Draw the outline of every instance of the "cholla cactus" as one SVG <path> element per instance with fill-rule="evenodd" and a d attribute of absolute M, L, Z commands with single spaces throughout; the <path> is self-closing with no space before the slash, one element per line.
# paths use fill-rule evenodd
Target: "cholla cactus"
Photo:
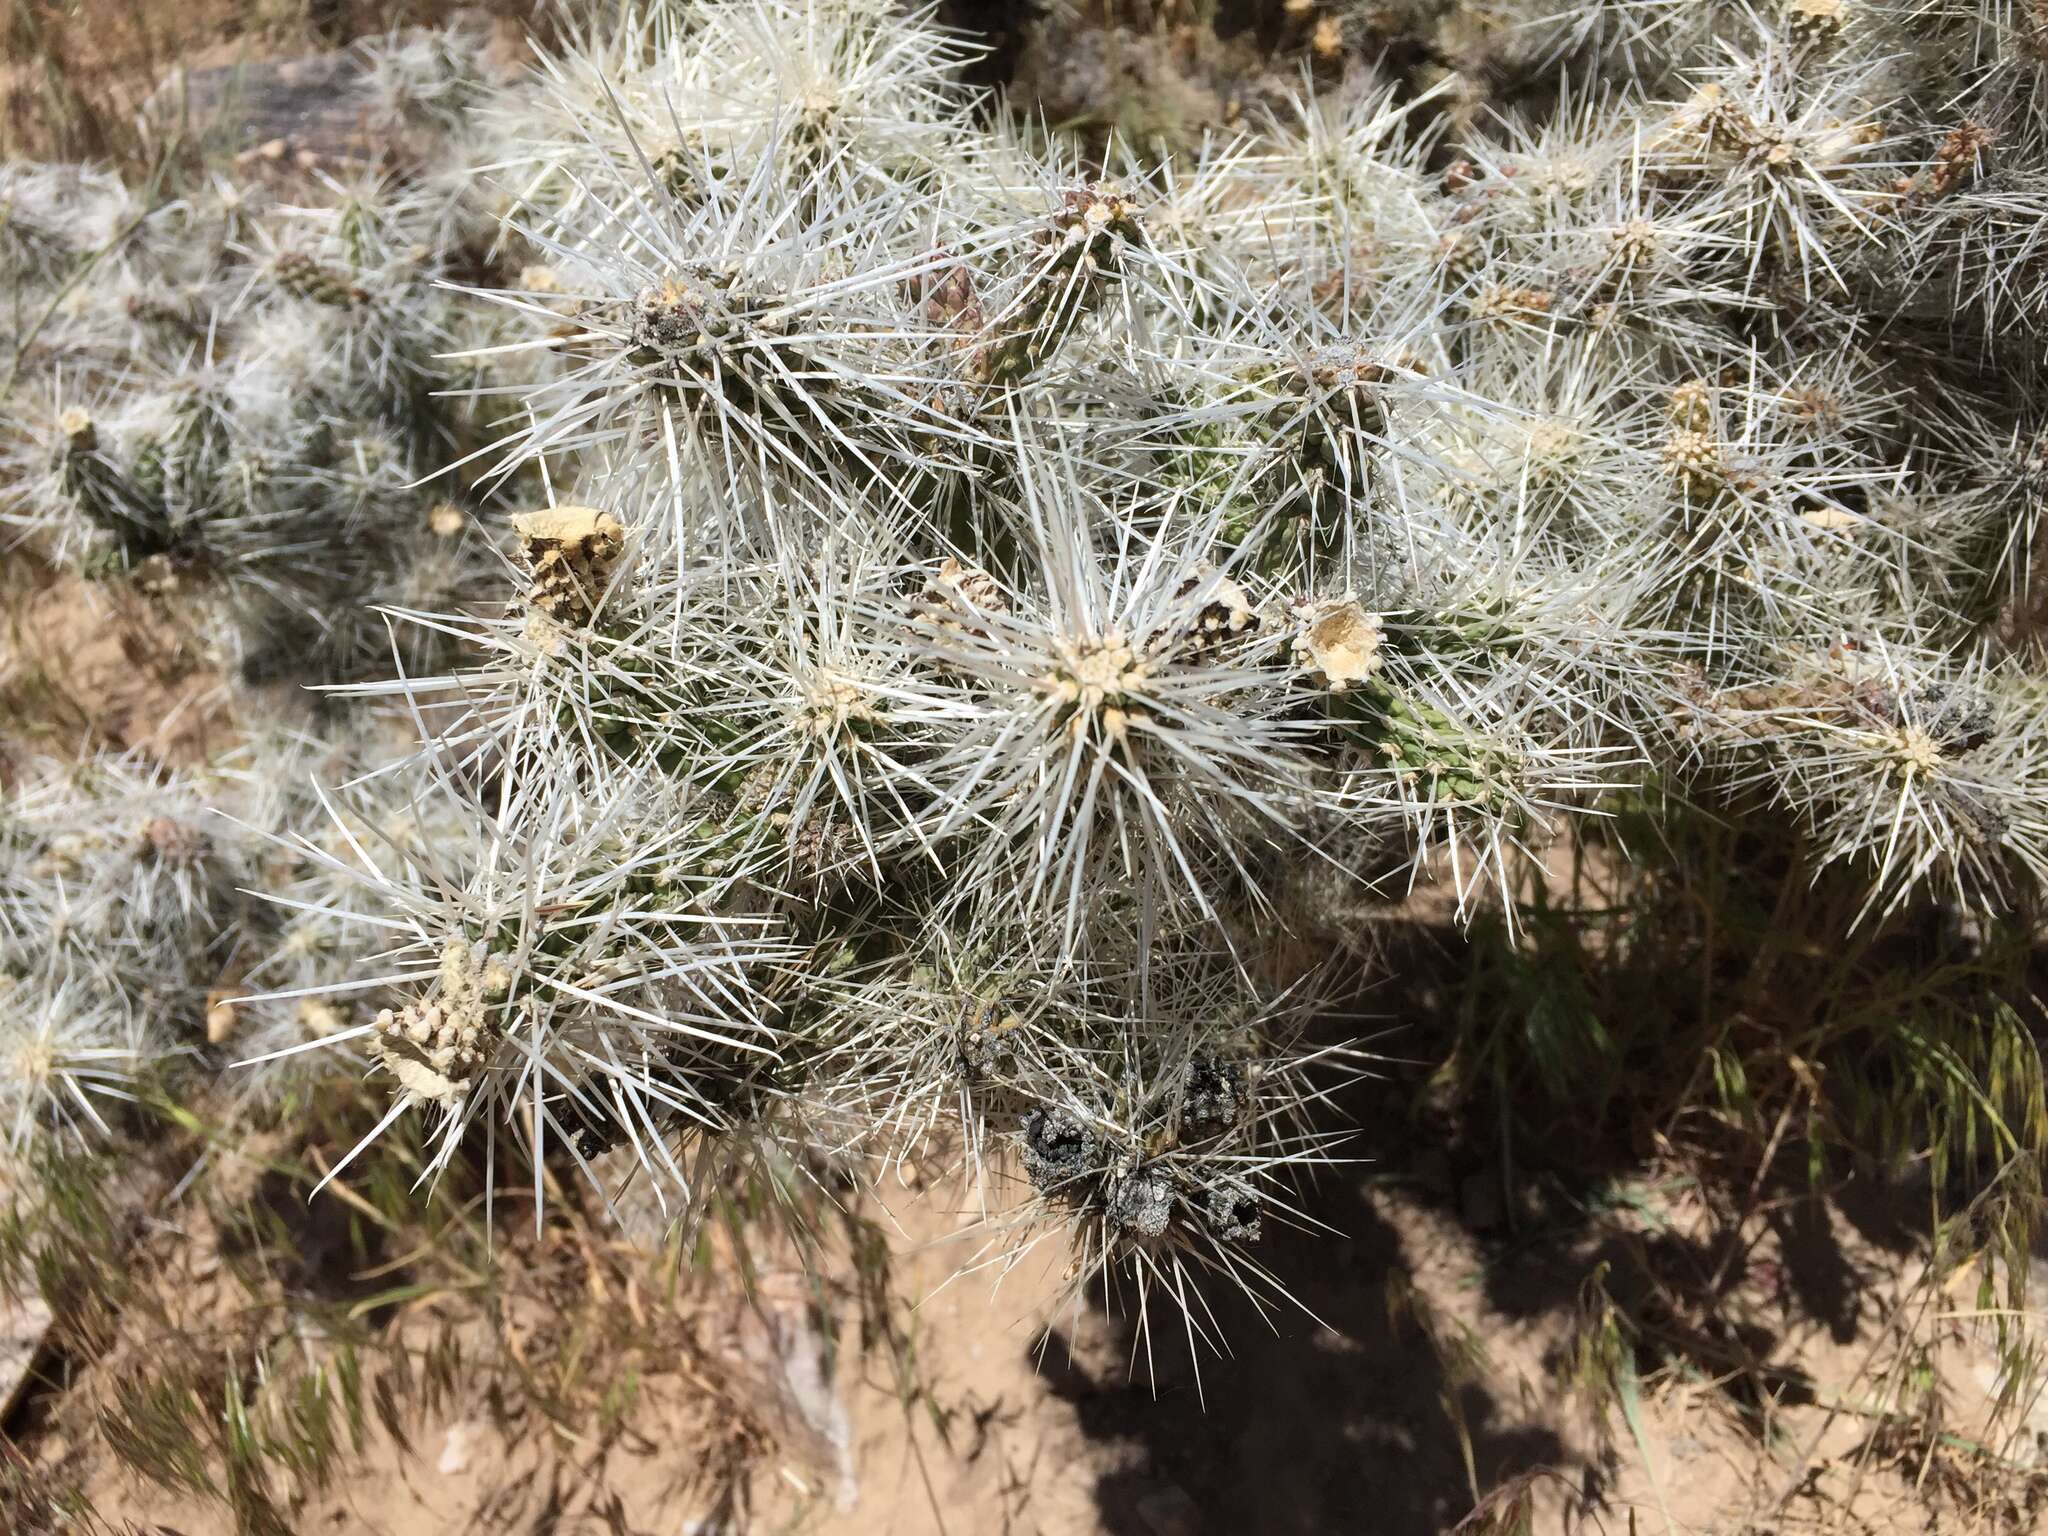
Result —
<path fill-rule="evenodd" d="M 5 1125 L 5 1154 L 19 1156 L 44 1137 L 79 1139 L 112 1135 L 111 1116 L 120 1102 L 133 1102 L 159 1056 L 140 1020 L 119 1014 L 94 997 L 91 984 L 67 975 L 52 985 L 0 979 L 0 1123 Z"/>
<path fill-rule="evenodd" d="M 551 1137 L 579 1162 L 624 1139 L 659 1185 L 687 1192 L 688 1179 L 663 1137 L 672 1122 L 719 1128 L 744 1115 L 735 1102 L 771 1088 L 780 1054 L 760 978 L 792 955 L 771 915 L 734 910 L 715 817 L 693 815 L 689 798 L 644 776 L 623 775 L 597 793 L 545 772 L 506 791 L 494 814 L 441 784 L 442 804 L 410 826 L 376 825 L 385 856 L 370 855 L 335 808 L 337 839 L 295 829 L 286 845 L 339 894 L 357 888 L 347 907 L 335 900 L 310 909 L 385 937 L 372 963 L 378 974 L 252 994 L 251 1003 L 394 992 L 393 1005 L 306 1045 L 359 1043 L 373 1072 L 394 1084 L 394 1107 L 363 1145 L 415 1104 L 437 1118 L 430 1173 L 444 1166 L 475 1119 L 494 1122 L 522 1110 L 539 1155 Z"/>
<path fill-rule="evenodd" d="M 36 166 L 15 163 L 0 167 L 0 281 L 5 283 L 11 306 L 33 296 L 35 286 L 62 278 L 78 258 L 113 239 L 133 213 L 129 193 L 117 177 L 80 167 Z"/>
<path fill-rule="evenodd" d="M 268 856 L 265 834 L 308 822 L 319 803 L 304 778 L 314 760 L 332 766 L 335 754 L 298 740 L 259 738 L 208 771 L 174 771 L 148 766 L 137 758 L 104 756 L 77 765 L 38 763 L 0 805 L 0 994 L 7 1004 L 0 1054 L 0 1097 L 13 1150 L 24 1151 L 41 1138 L 104 1140 L 120 1128 L 109 1106 L 172 1086 L 180 1071 L 279 1034 L 269 1020 L 243 1014 L 240 999 L 278 951 L 293 953 L 292 975 L 301 988 L 344 975 L 355 952 L 298 943 L 299 929 L 273 920 L 273 908 L 248 893 L 295 873 Z M 300 883 L 292 915 L 320 901 Z"/>
<path fill-rule="evenodd" d="M 1819 862 L 1859 858 L 1873 867 L 1870 903 L 1892 908 L 1928 885 L 1967 909 L 2003 907 L 2018 886 L 2036 886 L 2048 867 L 2048 825 L 2043 823 L 2043 742 L 2023 718 L 2038 709 L 2040 682 L 2009 666 L 1994 668 L 1872 646 L 1792 659 L 1776 682 L 1738 689 L 1704 700 L 1703 733 L 1740 777 L 1780 799 L 1812 828 Z"/>
<path fill-rule="evenodd" d="M 1027 135 L 981 127 L 944 34 L 848 0 L 654 7 L 619 31 L 595 26 L 549 63 L 540 113 L 499 123 L 514 224 L 543 260 L 490 298 L 523 374 L 499 386 L 524 412 L 491 450 L 495 474 L 544 473 L 552 504 L 520 514 L 503 616 L 409 615 L 480 650 L 469 668 L 377 686 L 444 722 L 428 772 L 464 848 L 373 862 L 349 911 L 401 940 L 373 981 L 390 1000 L 335 1035 L 439 1125 L 439 1157 L 478 1121 L 585 1160 L 611 1145 L 687 1202 L 690 1149 L 789 1141 L 887 1160 L 952 1136 L 978 1188 L 1023 1194 L 992 1253 L 1065 1231 L 1091 1277 L 1185 1288 L 1203 1270 L 1266 1287 L 1248 1245 L 1294 1212 L 1286 1177 L 1330 1155 L 1303 1107 L 1346 1058 L 1306 1045 L 1307 994 L 1250 981 L 1271 929 L 1351 882 L 1446 871 L 1468 916 L 1609 797 L 1672 784 L 1778 813 L 1867 878 L 1871 904 L 2025 899 L 2044 871 L 2030 665 L 1988 657 L 1982 552 L 2032 545 L 1991 491 L 2021 436 L 1956 424 L 2013 403 L 1931 390 L 1920 358 L 1967 345 L 1896 306 L 1992 138 L 1939 127 L 1939 92 L 1883 46 L 1959 36 L 1949 13 L 1842 5 L 1501 7 L 1500 28 L 1433 40 L 1474 81 L 1632 60 L 1647 92 L 1484 126 L 1455 80 L 1410 99 L 1367 75 L 1183 163 L 1143 164 L 1114 149 L 1091 174 Z M 370 303 L 363 278 L 292 264 L 299 303 Z M 1439 7 L 1375 8 L 1371 26 L 1434 25 Z"/>
<path fill-rule="evenodd" d="M 715 1166 L 772 1150 L 889 1161 L 949 1149 L 997 1228 L 989 1263 L 1050 1235 L 1076 1244 L 1081 1284 L 1279 1283 L 1252 1256 L 1335 1142 L 1308 1110 L 1357 1058 L 1320 1040 L 1305 949 L 1351 957 L 1353 915 L 1378 893 L 1443 880 L 1458 920 L 1501 909 L 1597 816 L 1722 816 L 1857 889 L 1861 933 L 1913 911 L 2032 912 L 2047 870 L 2039 612 L 2048 94 L 2026 8 L 1790 0 L 1497 0 L 1351 7 L 1312 48 L 1398 42 L 1381 63 L 1245 114 L 1240 135 L 1154 155 L 1009 125 L 958 75 L 972 44 L 871 0 L 666 0 L 581 25 L 517 95 L 482 90 L 439 44 L 376 50 L 382 109 L 449 136 L 443 162 L 368 173 L 294 209 L 212 188 L 140 217 L 106 185 L 70 224 L 48 173 L 12 173 L 29 220 L 8 240 L 9 280 L 51 316 L 17 361 L 2 518 L 51 560 L 149 584 L 250 675 L 335 663 L 404 721 L 410 744 L 333 795 L 247 814 L 268 845 L 152 840 L 139 879 L 168 926 L 121 927 L 106 871 L 8 886 L 7 941 L 59 922 L 99 924 L 77 967 L 141 953 L 190 991 L 223 947 L 248 949 L 245 1047 L 272 1084 L 325 1057 L 431 1121 L 431 1173 L 471 1140 L 581 1167 L 601 1188 L 638 1172 L 684 1217 Z M 163 372 L 115 359 L 112 335 L 175 340 Z M 278 900 L 259 918 L 226 895 L 253 877 Z M 105 279 L 57 290 L 97 239 Z"/>
<path fill-rule="evenodd" d="M 463 485 L 421 491 L 484 436 L 469 409 L 435 396 L 454 380 L 433 354 L 486 339 L 437 284 L 453 269 L 477 269 L 465 133 L 476 86 L 428 90 L 432 105 L 405 167 L 316 183 L 309 206 L 297 206 L 225 179 L 139 207 L 112 179 L 26 166 L 0 171 L 0 274 L 19 345 L 4 358 L 8 411 L 0 439 L 0 534 L 53 564 L 171 595 L 189 639 L 221 667 L 264 682 L 288 672 L 310 682 L 388 662 L 388 629 L 363 601 L 412 608 L 460 604 L 483 563 L 484 538 L 435 532 L 427 513 L 439 500 L 478 501 Z M 461 52 L 454 38 L 429 36 L 382 51 L 382 75 L 437 77 Z"/>
<path fill-rule="evenodd" d="M 0 954 L 10 970 L 101 975 L 125 1009 L 172 1025 L 196 1019 L 195 994 L 211 981 L 232 942 L 249 874 L 240 849 L 216 831 L 211 787 L 191 776 L 152 771 L 136 760 L 109 757 L 71 770 L 48 766 L 9 798 L 0 830 L 5 868 L 0 871 Z"/>

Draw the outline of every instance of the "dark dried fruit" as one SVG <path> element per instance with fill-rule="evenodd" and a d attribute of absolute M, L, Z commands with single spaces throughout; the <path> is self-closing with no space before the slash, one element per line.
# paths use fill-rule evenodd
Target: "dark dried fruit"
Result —
<path fill-rule="evenodd" d="M 1244 1069 L 1240 1063 L 1220 1060 L 1206 1055 L 1196 1055 L 1188 1062 L 1183 1079 L 1181 1122 L 1183 1129 L 1201 1132 L 1219 1131 L 1239 1122 L 1249 1108 Z"/>
<path fill-rule="evenodd" d="M 1079 1119 L 1062 1109 L 1036 1109 L 1027 1114 L 1022 1125 L 1022 1155 L 1025 1169 L 1034 1186 L 1042 1193 L 1051 1194 L 1094 1172 L 1097 1155 L 1097 1139 Z"/>
<path fill-rule="evenodd" d="M 1157 1169 L 1141 1167 L 1117 1179 L 1109 1189 L 1106 1212 L 1113 1223 L 1127 1232 L 1141 1237 L 1156 1238 L 1165 1234 L 1171 1224 L 1173 1204 L 1173 1188 L 1167 1177 Z"/>
<path fill-rule="evenodd" d="M 1262 1230 L 1261 1206 L 1256 1198 L 1240 1190 L 1229 1188 L 1212 1188 L 1204 1193 L 1200 1205 L 1205 1224 L 1213 1235 L 1226 1242 L 1250 1243 L 1259 1240 Z"/>

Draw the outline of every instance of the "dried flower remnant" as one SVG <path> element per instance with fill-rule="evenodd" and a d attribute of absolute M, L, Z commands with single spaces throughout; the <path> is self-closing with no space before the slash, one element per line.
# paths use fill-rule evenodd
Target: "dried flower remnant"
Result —
<path fill-rule="evenodd" d="M 1318 600 L 1301 606 L 1296 613 L 1297 630 L 1291 646 L 1295 663 L 1316 685 L 1339 694 L 1370 680 L 1380 671 L 1383 628 L 1376 615 L 1368 614 L 1359 602 L 1349 597 Z"/>
<path fill-rule="evenodd" d="M 1199 595 L 1203 600 L 1193 614 L 1186 643 L 1194 654 L 1214 653 L 1236 641 L 1257 635 L 1262 627 L 1261 617 L 1243 585 L 1206 567 L 1185 580 L 1175 593 L 1178 599 L 1189 600 Z"/>
<path fill-rule="evenodd" d="M 1010 599 L 1000 583 L 989 572 L 964 566 L 957 558 L 947 555 L 927 577 L 916 602 L 917 616 L 941 631 L 986 634 L 975 622 L 978 617 L 999 617 L 1010 612 Z"/>
<path fill-rule="evenodd" d="M 671 276 L 642 290 L 635 302 L 631 326 L 631 343 L 650 360 L 683 361 L 725 345 L 740 332 L 743 324 L 713 278 L 708 273 L 688 280 Z"/>
<path fill-rule="evenodd" d="M 1993 133 L 1974 120 L 1965 119 L 1945 136 L 1930 165 L 1910 176 L 1900 179 L 1895 188 L 1908 207 L 1940 202 L 1975 180 L 1995 142 Z"/>
<path fill-rule="evenodd" d="M 1728 483 L 1729 472 L 1719 444 L 1708 432 L 1682 427 L 1670 432 L 1661 449 L 1662 460 L 1676 487 L 1689 498 L 1716 492 Z"/>
<path fill-rule="evenodd" d="M 451 1109 L 468 1096 L 477 1072 L 487 1063 L 500 1028 L 491 1010 L 507 996 L 512 982 L 510 970 L 483 945 L 452 939 L 444 949 L 437 994 L 432 1000 L 379 1011 L 369 1041 L 372 1059 L 396 1078 L 404 1094 Z"/>
<path fill-rule="evenodd" d="M 1784 10 L 1784 21 L 1788 37 L 1797 44 L 1805 46 L 1818 46 L 1833 42 L 1841 36 L 1848 25 L 1850 11 L 1849 0 L 1787 0 Z"/>
<path fill-rule="evenodd" d="M 554 622 L 571 628 L 587 624 L 608 585 L 625 536 L 622 525 L 609 513 L 586 506 L 557 506 L 513 517 L 513 527 L 533 580 L 527 592 L 528 605 Z"/>

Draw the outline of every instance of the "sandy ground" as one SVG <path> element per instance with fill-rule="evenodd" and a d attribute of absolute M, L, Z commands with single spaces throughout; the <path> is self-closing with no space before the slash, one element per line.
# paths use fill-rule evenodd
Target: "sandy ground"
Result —
<path fill-rule="evenodd" d="M 234 742 L 227 684 L 152 599 L 123 585 L 29 570 L 20 556 L 12 557 L 6 591 L 0 594 L 0 706 L 10 714 L 9 737 L 16 749 L 74 752 L 91 745 L 136 752 L 153 761 L 181 764 L 197 763 Z"/>
<path fill-rule="evenodd" d="M 419 1536 L 442 1531 L 692 1533 L 750 1530 L 898 1536 L 1197 1536 L 1206 1533 L 1423 1535 L 1456 1529 L 1481 1495 L 1529 1500 L 1532 1531 L 1740 1533 L 2041 1530 L 2048 1414 L 2038 1403 L 1989 1429 L 1982 1410 L 1998 1380 L 1994 1352 L 1968 1315 L 1973 1282 L 1922 1288 L 1919 1264 L 1837 1217 L 1821 1230 L 1759 1220 L 1723 1307 L 1769 1367 L 1763 1388 L 1734 1366 L 1721 1376 L 1645 1357 L 1635 1430 L 1618 1408 L 1599 1421 L 1564 1386 L 1588 1268 L 1627 1244 L 1680 1244 L 1712 1225 L 1682 1193 L 1644 1191 L 1628 1216 L 1568 1235 L 1476 1238 L 1453 1203 L 1363 1175 L 1315 1205 L 1347 1238 L 1280 1235 L 1266 1255 L 1306 1306 L 1260 1320 L 1241 1304 L 1212 1298 L 1234 1354 L 1191 1359 L 1170 1314 L 1157 1315 L 1151 1369 L 1126 1319 L 1058 1303 L 1064 1279 L 1049 1242 L 1000 1280 L 954 1274 L 977 1250 L 956 1189 L 907 1190 L 871 1216 L 889 1234 L 897 1292 L 892 1346 L 846 1290 L 821 1290 L 789 1256 L 758 1255 L 751 1293 L 719 1262 L 712 1283 L 664 1304 L 654 1285 L 609 1290 L 598 1304 L 631 1315 L 650 1348 L 594 1361 L 593 1391 L 632 1375 L 637 1396 L 615 1432 L 579 1433 L 503 1411 L 486 1373 L 406 1412 L 399 1435 L 378 1431 L 338 1478 L 296 1500 L 294 1531 Z M 234 1531 L 221 1509 L 140 1485 L 102 1452 L 73 1446 L 102 1517 L 197 1536 Z M 1919 1365 L 1951 1405 L 1926 1425 L 1885 1428 L 1883 1380 L 1906 1319 L 1936 1347 Z M 531 1361 L 559 1360 L 573 1305 L 515 1283 L 495 1343 Z M 393 1322 L 421 1350 L 452 1314 L 425 1308 Z M 467 1319 L 472 1359 L 489 1354 L 489 1328 Z M 514 1261 L 545 1272 L 562 1257 L 535 1252 Z M 1813 1305 L 1821 1284 L 1835 1287 L 1832 1307 Z"/>

